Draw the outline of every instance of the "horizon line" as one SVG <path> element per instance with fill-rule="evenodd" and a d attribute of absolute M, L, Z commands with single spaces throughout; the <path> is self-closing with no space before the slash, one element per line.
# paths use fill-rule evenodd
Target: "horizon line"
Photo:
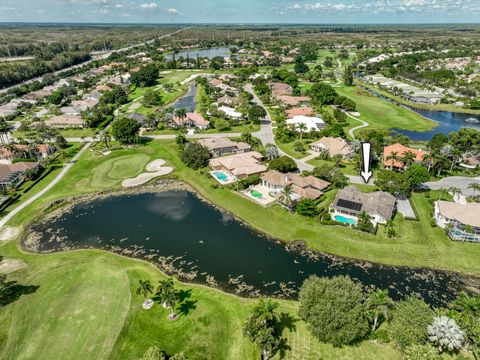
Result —
<path fill-rule="evenodd" d="M 56 25 L 178 25 L 247 25 L 254 26 L 277 25 L 294 25 L 330 26 L 334 25 L 339 26 L 347 26 L 356 25 L 367 26 L 390 25 L 470 25 L 480 25 L 480 22 L 377 22 L 365 23 L 357 22 L 335 23 L 309 22 L 226 22 L 90 22 L 56 21 L 0 21 L 0 25 L 21 24 Z"/>

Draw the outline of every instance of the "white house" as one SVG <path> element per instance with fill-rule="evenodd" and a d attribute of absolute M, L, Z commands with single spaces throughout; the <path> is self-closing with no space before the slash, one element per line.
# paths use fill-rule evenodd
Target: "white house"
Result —
<path fill-rule="evenodd" d="M 453 240 L 467 241 L 472 242 L 480 242 L 480 203 L 470 203 L 462 204 L 453 202 L 441 201 L 435 201 L 434 218 L 439 227 L 446 228 L 449 235 Z"/>
<path fill-rule="evenodd" d="M 318 117 L 300 115 L 296 115 L 298 116 L 295 116 L 291 119 L 287 119 L 286 124 L 294 126 L 297 130 L 300 124 L 304 124 L 306 128 L 301 132 L 306 132 L 317 131 L 321 129 L 325 126 L 325 124 L 322 118 Z"/>
<path fill-rule="evenodd" d="M 233 108 L 226 106 L 221 106 L 217 109 L 225 113 L 227 117 L 234 119 L 238 119 L 241 118 L 242 115 L 243 114 L 237 111 Z"/>

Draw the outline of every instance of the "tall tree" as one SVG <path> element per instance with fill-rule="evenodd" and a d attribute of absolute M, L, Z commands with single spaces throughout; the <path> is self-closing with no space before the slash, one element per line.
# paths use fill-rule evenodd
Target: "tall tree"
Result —
<path fill-rule="evenodd" d="M 391 319 L 391 311 L 394 305 L 393 301 L 388 295 L 388 290 L 384 289 L 370 292 L 367 298 L 366 305 L 367 311 L 371 314 L 372 320 L 372 333 L 376 330 L 379 325 L 379 321 L 385 320 L 388 321 Z"/>

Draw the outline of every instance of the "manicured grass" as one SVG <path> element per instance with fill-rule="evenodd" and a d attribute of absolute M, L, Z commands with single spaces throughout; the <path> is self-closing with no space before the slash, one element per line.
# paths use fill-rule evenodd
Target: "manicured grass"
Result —
<path fill-rule="evenodd" d="M 399 97 L 391 94 L 388 92 L 371 85 L 363 82 L 358 79 L 355 79 L 355 82 L 365 87 L 373 90 L 379 93 L 384 96 L 395 100 L 400 103 L 413 107 L 420 109 L 426 109 L 444 111 L 459 112 L 473 114 L 480 114 L 480 110 L 470 109 L 459 107 L 453 104 L 419 104 L 410 102 Z"/>
<path fill-rule="evenodd" d="M 309 150 L 309 144 L 315 141 L 314 139 L 303 139 L 301 140 L 297 139 L 293 141 L 288 143 L 283 143 L 279 141 L 276 141 L 276 145 L 284 152 L 292 157 L 293 157 L 297 159 L 301 159 L 309 155 L 308 148 Z M 296 142 L 300 142 L 303 144 L 305 151 L 301 152 L 295 150 L 295 144 Z"/>
<path fill-rule="evenodd" d="M 430 130 L 435 127 L 435 122 L 426 120 L 412 111 L 406 109 L 375 96 L 355 86 L 348 87 L 342 86 L 334 89 L 340 94 L 347 97 L 356 102 L 358 111 L 360 114 L 359 118 L 371 124 L 366 129 L 387 129 L 395 128 L 422 131 Z M 348 120 L 355 126 L 359 126 L 358 122 L 352 119 Z"/>
<path fill-rule="evenodd" d="M 214 133 L 238 133 L 251 132 L 255 132 L 260 130 L 260 125 L 258 124 L 245 124 L 247 125 L 243 125 L 233 126 L 227 130 L 223 131 L 219 131 L 215 129 L 210 129 L 203 131 L 197 134 L 205 133 L 207 134 Z"/>
<path fill-rule="evenodd" d="M 94 132 L 93 129 L 89 128 L 73 128 L 71 129 L 60 129 L 59 131 L 62 136 L 66 138 L 74 138 L 89 137 L 93 136 Z M 33 133 L 35 132 L 26 132 L 16 131 L 11 134 L 15 137 L 20 138 L 29 137 L 35 134 Z"/>
<path fill-rule="evenodd" d="M 459 271 L 480 273 L 480 247 L 475 244 L 465 244 L 451 241 L 441 229 L 430 227 L 432 206 L 424 194 L 414 194 L 413 199 L 414 204 L 421 204 L 420 221 L 408 221 L 411 230 L 398 229 L 399 238 L 389 239 L 381 231 L 375 236 L 339 226 L 321 226 L 316 220 L 303 217 L 297 214 L 292 214 L 278 206 L 264 208 L 226 188 L 213 188 L 214 180 L 185 166 L 179 159 L 177 147 L 172 139 L 167 141 L 150 141 L 147 146 L 118 150 L 103 158 L 93 158 L 90 153 L 84 154 L 75 166 L 71 169 L 71 173 L 43 197 L 12 219 L 11 224 L 19 225 L 41 212 L 44 206 L 55 199 L 85 192 L 92 192 L 106 189 L 102 182 L 110 183 L 110 187 L 119 186 L 120 180 L 116 177 L 112 180 L 108 171 L 103 171 L 104 176 L 94 175 L 97 167 L 113 158 L 142 154 L 147 155 L 152 159 L 161 158 L 167 160 L 167 166 L 173 166 L 175 171 L 171 174 L 189 183 L 203 196 L 212 202 L 231 211 L 254 227 L 284 241 L 291 241 L 302 239 L 312 248 L 338 255 L 395 265 L 402 265 L 440 268 Z M 142 157 L 137 166 L 138 173 L 147 161 Z"/>
<path fill-rule="evenodd" d="M 118 157 L 114 157 L 101 163 L 93 169 L 93 176 L 90 182 L 90 186 L 97 189 L 104 188 L 109 188 L 116 185 L 124 179 L 134 177 L 143 170 L 150 158 L 148 155 L 142 154 L 133 154 Z"/>
<path fill-rule="evenodd" d="M 354 169 L 352 164 L 346 162 L 342 162 L 339 166 L 339 168 L 344 174 L 349 175 L 358 175 L 358 171 Z M 308 164 L 318 167 L 325 164 L 332 165 L 334 165 L 334 163 L 330 161 L 315 159 L 308 161 Z"/>
<path fill-rule="evenodd" d="M 150 311 L 141 309 L 143 298 L 135 294 L 139 279 L 149 279 L 155 287 L 158 280 L 166 278 L 155 267 L 147 263 L 96 250 L 87 250 L 45 255 L 26 254 L 19 251 L 14 241 L 0 246 L 0 253 L 7 258 L 25 261 L 26 267 L 9 275 L 9 279 L 17 280 L 19 284 L 36 286 L 36 290 L 22 296 L 16 301 L 0 309 L 0 339 L 1 359 L 15 359 L 32 358 L 40 360 L 47 359 L 139 359 L 150 346 L 157 346 L 171 354 L 183 351 L 191 359 L 252 359 L 259 358 L 258 350 L 242 335 L 242 325 L 256 300 L 241 298 L 202 286 L 176 283 L 176 288 L 186 294 L 184 304 L 177 307 L 180 318 L 173 322 L 167 320 L 168 311 L 156 303 Z M 279 313 L 289 313 L 294 319 L 295 329 L 283 331 L 289 348 L 282 359 L 318 359 L 319 353 L 332 359 L 356 358 L 401 359 L 400 354 L 390 345 L 382 345 L 367 341 L 357 345 L 337 348 L 319 342 L 311 336 L 304 323 L 296 319 L 297 303 L 289 301 L 280 301 Z"/>

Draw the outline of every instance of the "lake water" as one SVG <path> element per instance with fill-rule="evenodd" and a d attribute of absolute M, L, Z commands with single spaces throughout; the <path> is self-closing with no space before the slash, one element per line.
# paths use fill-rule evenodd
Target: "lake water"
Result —
<path fill-rule="evenodd" d="M 230 52 L 229 48 L 223 47 L 216 47 L 218 48 L 202 49 L 194 49 L 186 51 L 182 51 L 175 54 L 175 58 L 178 59 L 181 57 L 186 58 L 187 54 L 190 59 L 196 59 L 197 57 L 202 58 L 207 58 L 211 59 L 218 56 L 222 57 L 226 57 L 230 56 Z M 172 54 L 167 54 L 164 56 L 168 59 L 172 59 Z"/>
<path fill-rule="evenodd" d="M 37 243 L 31 250 L 45 252 L 83 248 L 94 248 L 110 250 L 149 260 L 167 272 L 181 273 L 180 278 L 206 284 L 208 276 L 213 276 L 222 289 L 243 295 L 257 295 L 261 294 L 290 298 L 296 296 L 296 290 L 310 274 L 322 276 L 348 275 L 368 287 L 372 286 L 388 289 L 392 297 L 397 300 L 416 292 L 432 305 L 442 305 L 454 298 L 462 286 L 462 281 L 458 275 L 440 271 L 400 267 L 396 268 L 374 264 L 361 263 L 326 255 L 315 254 L 315 258 L 287 250 L 284 246 L 253 231 L 227 214 L 219 210 L 186 191 L 169 191 L 163 192 L 119 195 L 77 204 L 50 220 L 50 223 L 41 222 L 33 225 L 29 232 L 39 237 Z M 330 231 L 327 226 L 322 231 Z"/>
<path fill-rule="evenodd" d="M 194 112 L 196 108 L 197 103 L 196 98 L 196 87 L 195 82 L 192 82 L 189 86 L 189 88 L 186 94 L 174 102 L 171 106 L 176 110 L 176 109 L 185 108 L 186 110 L 190 112 Z"/>
<path fill-rule="evenodd" d="M 475 115 L 457 112 L 430 110 L 419 109 L 403 105 L 392 99 L 386 97 L 373 90 L 364 88 L 365 90 L 374 95 L 390 102 L 394 103 L 399 106 L 402 106 L 412 111 L 413 111 L 426 118 L 434 121 L 438 123 L 436 127 L 430 131 L 417 131 L 401 129 L 392 129 L 394 132 L 403 134 L 416 141 L 419 140 L 430 140 L 435 134 L 442 133 L 448 135 L 448 133 L 467 127 L 480 130 L 480 115 Z M 478 122 L 466 121 L 473 119 Z"/>

